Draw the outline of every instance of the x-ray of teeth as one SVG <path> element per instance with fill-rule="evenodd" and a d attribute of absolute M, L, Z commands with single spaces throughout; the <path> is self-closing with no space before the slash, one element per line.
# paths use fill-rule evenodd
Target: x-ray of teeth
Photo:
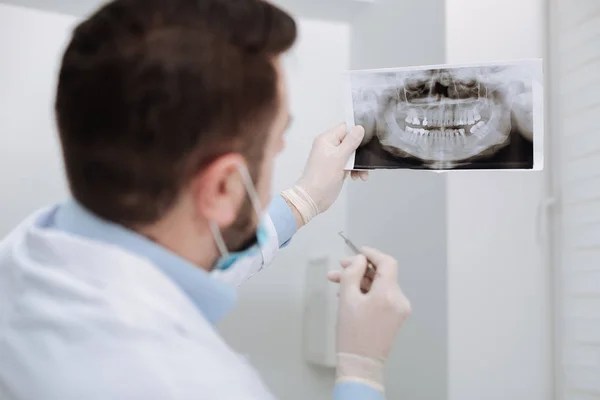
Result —
<path fill-rule="evenodd" d="M 362 125 L 365 129 L 365 138 L 347 169 L 429 169 L 440 170 L 463 169 L 542 169 L 543 107 L 542 60 L 526 60 L 517 62 L 461 66 L 437 66 L 359 71 L 353 71 L 347 74 L 347 122 L 349 126 Z"/>

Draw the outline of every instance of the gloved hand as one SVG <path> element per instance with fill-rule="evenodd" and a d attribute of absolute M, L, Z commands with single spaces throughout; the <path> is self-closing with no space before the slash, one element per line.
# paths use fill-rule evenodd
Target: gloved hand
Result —
<path fill-rule="evenodd" d="M 350 157 L 360 144 L 364 136 L 364 129 L 360 126 L 355 126 L 347 133 L 346 124 L 342 124 L 320 135 L 314 140 L 311 152 L 302 175 L 294 187 L 283 192 L 282 196 L 297 209 L 301 215 L 304 224 L 319 214 L 329 209 L 340 194 L 344 181 L 348 174 L 344 169 Z M 351 175 L 353 179 L 367 180 L 369 172 L 363 171 L 352 171 Z"/>
<path fill-rule="evenodd" d="M 343 273 L 330 273 L 329 279 L 340 284 L 339 307 L 337 325 L 337 381 L 347 380 L 358 381 L 368 384 L 383 391 L 383 369 L 399 329 L 411 312 L 411 305 L 397 283 L 397 263 L 395 259 L 374 249 L 364 248 L 361 255 L 342 261 Z M 376 271 L 367 294 L 360 290 L 365 283 L 364 278 L 367 270 L 367 258 L 375 265 Z"/>

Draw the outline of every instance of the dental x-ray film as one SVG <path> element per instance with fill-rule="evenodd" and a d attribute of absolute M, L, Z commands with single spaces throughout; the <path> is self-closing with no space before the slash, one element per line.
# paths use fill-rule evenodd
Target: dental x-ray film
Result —
<path fill-rule="evenodd" d="M 365 128 L 365 138 L 346 168 L 355 170 L 398 169 L 456 170 L 463 169 L 538 170 L 543 169 L 543 67 L 541 59 L 509 62 L 465 65 L 443 65 L 420 67 L 351 71 L 345 74 L 346 121 L 348 126 L 360 125 Z"/>

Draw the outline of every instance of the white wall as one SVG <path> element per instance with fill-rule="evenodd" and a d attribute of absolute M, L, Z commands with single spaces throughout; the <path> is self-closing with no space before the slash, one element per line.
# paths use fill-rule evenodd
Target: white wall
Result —
<path fill-rule="evenodd" d="M 549 30 L 551 59 L 549 67 L 551 96 L 551 128 L 555 135 L 555 140 L 551 145 L 553 151 L 555 172 L 552 177 L 557 201 L 553 213 L 556 303 L 556 356 L 556 400 L 600 399 L 600 262 L 600 195 L 600 140 L 598 118 L 600 107 L 597 96 L 600 89 L 600 3 L 596 0 L 573 1 L 561 0 L 550 0 L 551 13 Z"/>
<path fill-rule="evenodd" d="M 309 19 L 323 19 L 329 21 L 338 21 L 347 22 L 348 18 L 355 16 L 368 7 L 370 3 L 377 0 L 329 0 L 325 1 L 319 0 L 272 0 L 271 2 L 276 4 L 299 17 Z M 78 17 L 84 17 L 88 15 L 104 3 L 110 0 L 1 0 L 2 3 L 10 4 L 61 13 Z"/>
<path fill-rule="evenodd" d="M 0 200 L 0 237 L 4 236 L 14 225 L 37 208 L 64 198 L 67 193 L 55 128 L 53 105 L 60 56 L 67 41 L 70 27 L 75 19 L 70 17 L 0 4 L 0 89 L 0 182 L 2 186 Z"/>
<path fill-rule="evenodd" d="M 547 172 L 465 172 L 447 175 L 449 330 L 450 400 L 506 400 L 547 400 L 551 398 L 551 326 L 549 292 L 550 266 L 544 263 L 544 247 L 536 241 L 536 209 L 547 193 Z M 448 62 L 455 63 L 538 57 L 545 57 L 545 0 L 446 0 L 446 53 Z"/>
<path fill-rule="evenodd" d="M 348 210 L 349 234 L 358 244 L 371 245 L 389 253 L 398 259 L 401 266 L 399 282 L 413 304 L 414 312 L 401 331 L 386 369 L 386 390 L 389 399 L 443 400 L 447 398 L 447 363 L 446 214 L 445 201 L 446 189 L 444 176 L 428 172 L 406 171 L 377 171 L 371 173 L 371 178 L 367 185 L 352 185 L 349 189 Z M 352 69 L 380 68 L 414 65 L 439 64 L 444 62 L 445 2 L 441 0 L 402 1 L 398 0 L 378 0 L 352 21 Z"/>

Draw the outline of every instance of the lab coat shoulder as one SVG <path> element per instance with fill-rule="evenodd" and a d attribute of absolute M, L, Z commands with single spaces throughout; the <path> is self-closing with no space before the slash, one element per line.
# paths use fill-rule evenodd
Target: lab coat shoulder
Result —
<path fill-rule="evenodd" d="M 231 349 L 182 292 L 168 279 L 147 261 L 117 248 L 82 239 L 55 230 L 41 229 L 31 226 L 20 226 L 0 244 L 0 383 L 0 398 L 24 400 L 98 400 L 163 399 L 265 400 L 273 399 L 252 367 Z"/>

